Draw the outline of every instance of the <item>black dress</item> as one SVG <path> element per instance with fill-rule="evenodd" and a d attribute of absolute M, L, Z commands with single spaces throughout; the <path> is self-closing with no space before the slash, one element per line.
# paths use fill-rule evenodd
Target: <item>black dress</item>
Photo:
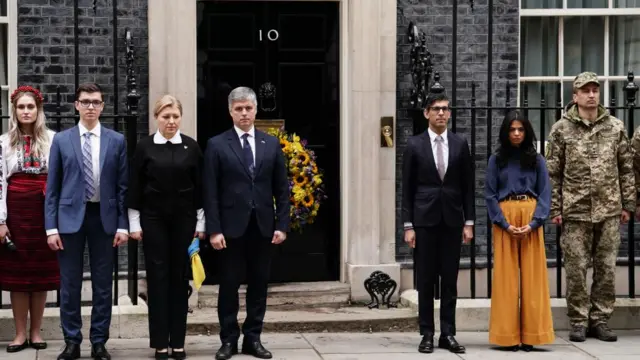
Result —
<path fill-rule="evenodd" d="M 196 229 L 197 213 L 202 207 L 202 188 L 201 171 L 203 158 L 202 153 L 196 141 L 190 137 L 180 134 L 171 139 L 173 143 L 156 134 L 142 139 L 137 145 L 130 173 L 127 207 L 140 211 L 140 222 L 143 234 L 143 245 L 147 277 L 150 339 L 150 347 L 155 349 L 168 348 L 183 348 L 186 331 L 186 323 L 188 304 L 188 288 L 187 271 L 189 267 L 188 249 Z"/>

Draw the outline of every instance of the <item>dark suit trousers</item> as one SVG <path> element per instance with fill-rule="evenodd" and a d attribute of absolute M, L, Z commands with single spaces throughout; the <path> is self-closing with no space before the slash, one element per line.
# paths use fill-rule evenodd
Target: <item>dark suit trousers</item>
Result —
<path fill-rule="evenodd" d="M 459 266 L 462 237 L 462 228 L 453 228 L 442 224 L 432 227 L 421 227 L 415 228 L 416 240 L 415 256 L 417 269 L 416 273 L 419 302 L 419 325 L 421 335 L 434 334 L 434 286 L 439 275 L 441 281 L 440 324 L 441 335 L 456 335 L 455 320 L 455 313 L 457 294 L 457 281 Z"/>
<path fill-rule="evenodd" d="M 269 278 L 273 246 L 271 242 L 271 237 L 264 237 L 259 230 L 254 212 L 251 216 L 248 227 L 242 237 L 225 239 L 227 248 L 220 250 L 220 272 L 221 276 L 218 303 L 218 316 L 221 327 L 220 336 L 222 342 L 237 343 L 240 334 L 237 317 L 239 307 L 238 290 L 242 280 L 242 276 L 246 271 L 247 287 L 246 302 L 247 314 L 242 330 L 245 337 L 244 341 L 259 340 L 262 329 L 263 321 L 266 310 L 267 290 Z"/>
<path fill-rule="evenodd" d="M 88 243 L 92 288 L 92 302 L 90 336 L 91 344 L 106 343 L 109 338 L 109 333 L 112 311 L 113 243 L 114 235 L 105 234 L 100 215 L 100 203 L 87 203 L 83 225 L 77 233 L 69 234 L 61 234 L 64 250 L 58 251 L 58 255 L 61 279 L 60 302 L 60 309 L 61 323 L 65 341 L 69 343 L 80 344 L 83 339 L 81 331 L 82 326 L 81 311 L 81 291 L 83 279 L 83 266 L 85 243 Z"/>
<path fill-rule="evenodd" d="M 184 348 L 188 307 L 188 276 L 186 272 L 191 270 L 188 254 L 188 248 L 193 238 L 196 222 L 196 214 L 191 212 L 188 216 L 175 214 L 171 216 L 154 216 L 141 212 L 141 226 L 143 230 L 143 246 L 147 278 L 149 317 L 150 347 L 155 349 L 172 348 Z"/>

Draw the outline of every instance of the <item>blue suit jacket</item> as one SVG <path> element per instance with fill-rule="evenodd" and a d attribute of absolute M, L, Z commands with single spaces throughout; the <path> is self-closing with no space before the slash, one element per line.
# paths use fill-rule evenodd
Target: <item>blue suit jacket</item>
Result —
<path fill-rule="evenodd" d="M 49 161 L 49 169 L 45 199 L 45 226 L 46 230 L 58 229 L 58 233 L 69 234 L 78 232 L 83 224 L 86 206 L 84 177 L 82 163 L 82 154 L 79 127 L 75 127 L 58 133 L 53 137 Z M 127 190 L 128 172 L 128 162 L 126 152 L 125 139 L 123 135 L 102 126 L 100 137 L 100 211 L 104 231 L 108 234 L 115 234 L 117 229 L 128 229 L 128 221 L 127 214 L 124 204 Z"/>

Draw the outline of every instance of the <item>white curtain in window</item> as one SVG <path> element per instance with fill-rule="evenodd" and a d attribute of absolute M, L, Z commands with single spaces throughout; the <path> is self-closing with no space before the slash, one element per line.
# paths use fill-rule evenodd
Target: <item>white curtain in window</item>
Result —
<path fill-rule="evenodd" d="M 614 3 L 614 7 L 621 8 L 625 8 L 640 7 L 640 0 L 615 0 Z"/>
<path fill-rule="evenodd" d="M 622 16 L 618 17 L 612 17 L 610 21 L 610 50 L 609 55 L 610 67 L 609 71 L 611 75 L 626 75 L 629 70 L 633 71 L 638 76 L 640 76 L 640 16 Z"/>

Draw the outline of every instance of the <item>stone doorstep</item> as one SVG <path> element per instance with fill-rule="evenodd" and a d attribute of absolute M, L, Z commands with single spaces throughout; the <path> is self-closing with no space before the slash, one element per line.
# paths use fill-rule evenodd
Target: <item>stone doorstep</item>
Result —
<path fill-rule="evenodd" d="M 265 332 L 382 332 L 417 331 L 417 291 L 409 289 L 402 294 L 400 308 L 367 309 L 363 304 L 339 308 L 313 308 L 293 310 L 270 310 L 266 312 L 264 328 Z M 148 338 L 147 305 L 139 298 L 139 305 L 126 304 L 128 299 L 121 297 L 119 306 L 112 307 L 111 338 Z M 459 299 L 457 305 L 457 330 L 462 331 L 487 331 L 490 311 L 490 299 Z M 617 299 L 616 309 L 609 325 L 615 329 L 640 329 L 640 299 L 625 299 Z M 216 335 L 219 331 L 219 327 L 216 310 L 212 308 L 198 309 L 188 315 L 187 328 L 188 334 Z M 59 309 L 46 307 L 43 322 L 43 336 L 49 340 L 62 340 L 59 318 Z M 568 330 L 568 323 L 566 317 L 566 303 L 564 299 L 551 299 L 555 330 Z M 14 335 L 14 325 L 11 309 L 0 310 L 0 341 L 10 341 Z M 91 307 L 82 307 L 83 336 L 88 339 L 89 333 Z M 239 311 L 240 323 L 245 318 L 244 311 Z M 436 312 L 439 307 L 439 301 L 435 301 Z M 436 313 L 436 327 L 439 318 Z"/>
<path fill-rule="evenodd" d="M 348 305 L 350 296 L 350 284 L 342 283 L 335 281 L 328 281 L 324 282 L 306 282 L 275 284 L 270 284 L 268 290 L 267 305 L 269 309 L 277 309 L 286 310 L 314 307 L 339 307 Z M 203 286 L 197 293 L 197 307 L 202 308 L 216 308 L 217 304 L 219 289 L 219 285 L 211 285 L 209 286 Z M 239 290 L 239 299 L 240 307 L 244 309 L 245 305 L 246 285 L 242 285 Z"/>
<path fill-rule="evenodd" d="M 457 299 L 456 320 L 457 330 L 462 331 L 488 331 L 491 301 L 490 299 Z M 614 329 L 640 329 L 640 299 L 618 298 L 616 300 L 615 309 L 608 325 Z M 568 319 L 566 315 L 567 311 L 566 299 L 551 298 L 551 303 L 554 328 L 557 331 L 562 331 L 569 330 L 570 326 Z M 401 295 L 401 304 L 414 310 L 417 311 L 418 307 L 418 294 L 416 290 L 406 290 Z M 439 326 L 439 320 L 438 311 L 440 303 L 437 299 L 434 303 L 436 312 L 434 316 L 437 329 Z"/>

